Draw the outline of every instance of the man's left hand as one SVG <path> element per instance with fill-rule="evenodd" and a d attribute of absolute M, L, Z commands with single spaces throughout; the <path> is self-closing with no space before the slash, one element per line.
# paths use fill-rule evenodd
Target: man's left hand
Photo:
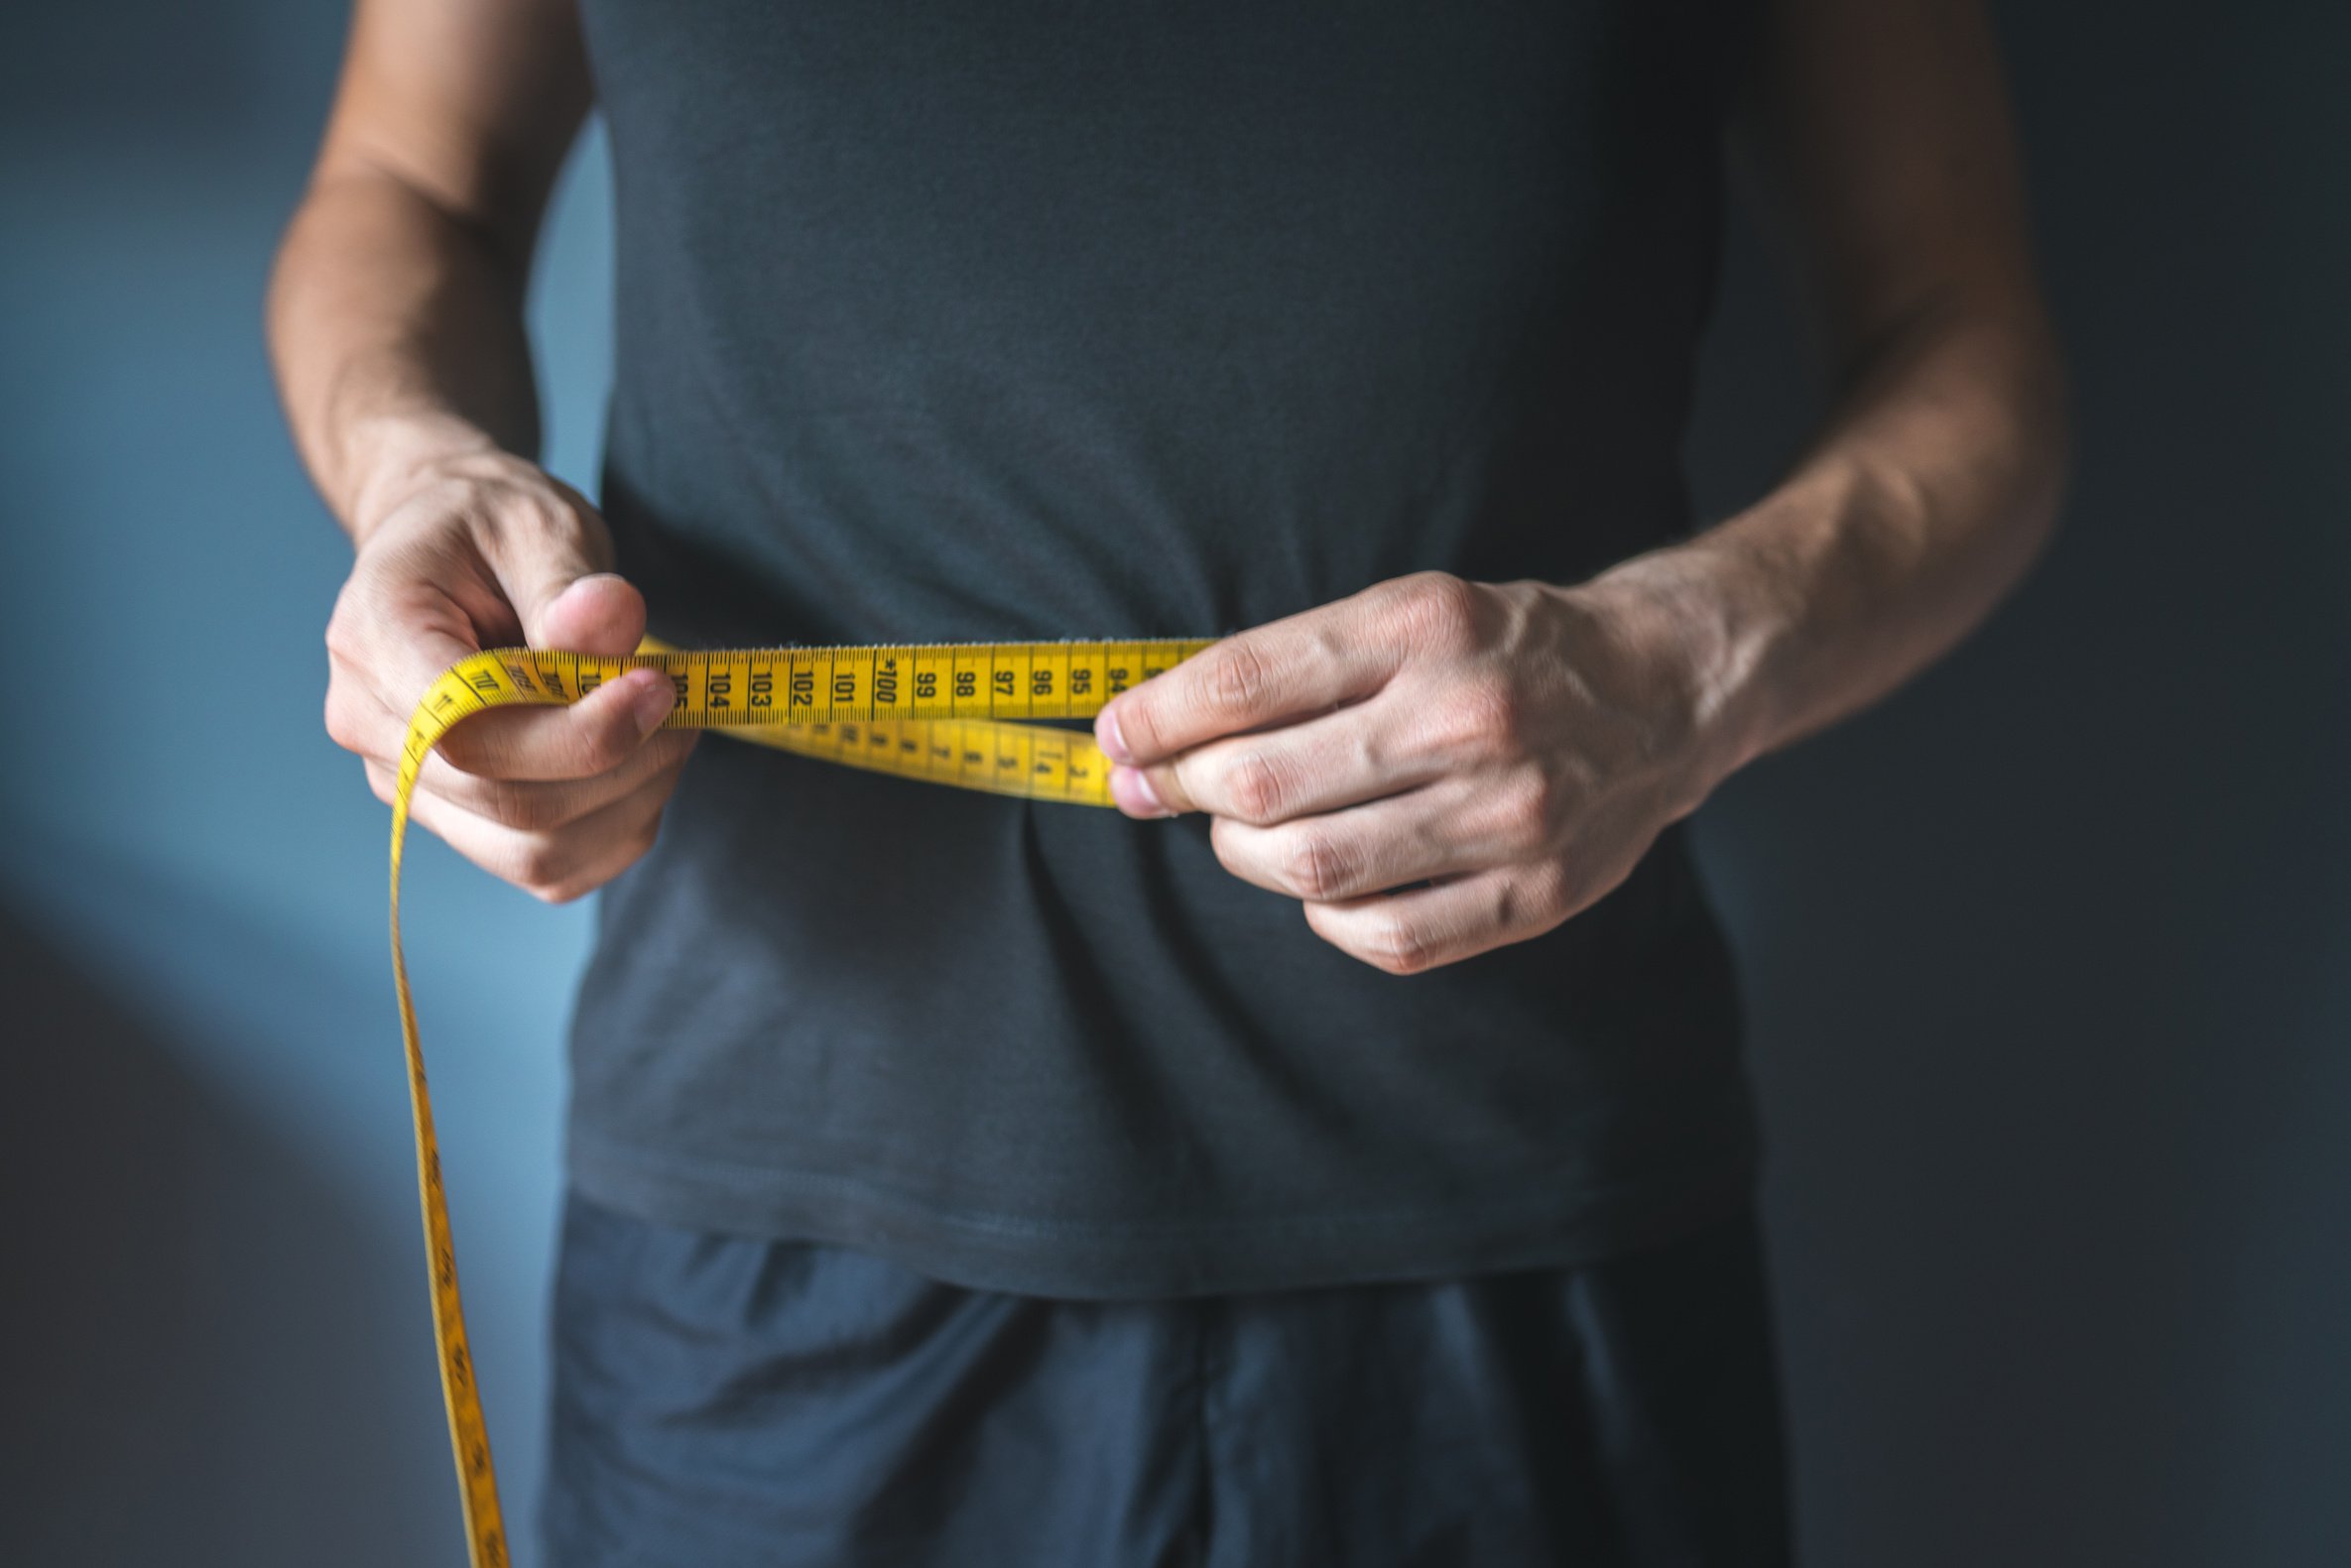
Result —
<path fill-rule="evenodd" d="M 1427 571 L 1377 585 L 1347 599 L 1231 636 L 1111 701 L 1095 721 L 1120 808 L 1136 818 L 1207 811 L 1218 860 L 1242 880 L 1302 901 L 1308 926 L 1337 948 L 1393 974 L 1414 973 L 1547 932 L 1618 886 L 1664 827 L 1695 808 L 1722 774 L 1703 665 L 1704 632 L 1637 574 L 1616 573 L 1567 589 L 1530 581 L 1486 585 Z"/>

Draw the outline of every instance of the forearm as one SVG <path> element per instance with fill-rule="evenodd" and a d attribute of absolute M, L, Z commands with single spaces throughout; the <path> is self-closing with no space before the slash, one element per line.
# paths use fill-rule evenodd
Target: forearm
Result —
<path fill-rule="evenodd" d="M 1933 662 L 1979 624 L 2022 575 L 2052 530 L 2068 458 L 2060 368 L 2037 306 L 2028 302 L 1998 309 L 1918 311 L 1863 360 L 1817 436 L 1784 481 L 1759 503 L 1683 543 L 1626 561 L 1592 586 L 1624 586 L 1665 607 L 1693 658 L 1691 699 L 1706 755 L 1705 787 L 1750 761 L 1858 711 Z"/>
<path fill-rule="evenodd" d="M 539 436 L 538 409 L 523 312 L 527 258 L 394 175 L 357 164 L 321 171 L 289 229 L 279 255 L 267 306 L 270 342 L 284 404 L 302 456 L 332 512 L 357 539 L 381 512 L 382 496 L 420 465 L 470 452 L 536 453 Z"/>

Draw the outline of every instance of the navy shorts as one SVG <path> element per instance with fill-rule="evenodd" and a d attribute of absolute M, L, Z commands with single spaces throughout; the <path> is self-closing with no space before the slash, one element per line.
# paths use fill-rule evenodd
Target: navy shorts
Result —
<path fill-rule="evenodd" d="M 552 1454 L 540 1520 L 548 1568 L 983 1568 L 997 1564 L 1062 1568 L 1379 1568 L 1570 1564 L 1763 1568 L 1790 1560 L 1780 1410 L 1758 1228 L 1750 1213 L 1665 1245 L 1592 1265 L 1445 1280 L 1149 1302 L 1046 1300 L 956 1288 L 853 1250 L 691 1231 L 626 1216 L 571 1195 L 565 1206 L 556 1299 Z"/>

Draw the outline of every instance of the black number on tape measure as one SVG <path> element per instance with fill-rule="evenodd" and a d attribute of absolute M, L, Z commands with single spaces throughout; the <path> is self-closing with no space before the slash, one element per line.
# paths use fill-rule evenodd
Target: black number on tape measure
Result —
<path fill-rule="evenodd" d="M 1033 705 L 997 711 L 1000 718 L 1048 718 L 1135 683 L 1131 666 L 1110 663 L 1110 644 L 969 645 L 945 649 L 812 649 L 807 666 L 755 664 L 769 650 L 683 654 L 648 640 L 646 653 L 620 660 L 510 649 L 472 656 L 439 677 L 412 719 L 404 748 L 398 804 L 405 806 L 418 765 L 453 721 L 490 706 L 582 698 L 624 670 L 655 667 L 669 676 L 681 709 L 672 724 L 732 726 L 732 708 L 772 708 L 781 683 L 787 704 L 812 710 L 821 668 L 830 694 L 826 721 L 807 727 L 818 745 L 779 734 L 754 738 L 854 766 L 1030 796 L 1099 799 L 1102 769 L 1091 766 L 1097 751 L 1070 733 L 996 723 L 953 723 L 992 711 L 977 704 L 984 669 L 990 698 L 1008 705 L 1025 692 Z M 423 1181 L 434 1322 L 476 1568 L 508 1568 L 492 1466 L 459 1301 L 456 1260 L 447 1232 L 442 1163 L 433 1144 L 422 1057 L 403 967 L 400 994 Z M 1146 679 L 1184 657 L 1190 644 L 1131 642 Z M 395 827 L 393 866 L 394 957 L 399 965 L 399 871 L 404 821 Z M 910 697 L 933 723 L 899 724 L 887 718 L 909 714 Z"/>

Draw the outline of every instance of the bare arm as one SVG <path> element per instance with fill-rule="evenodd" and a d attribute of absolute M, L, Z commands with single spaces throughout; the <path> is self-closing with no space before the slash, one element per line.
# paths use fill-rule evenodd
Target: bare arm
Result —
<path fill-rule="evenodd" d="M 286 235 L 270 293 L 269 333 L 287 412 L 302 453 L 336 516 L 351 530 L 368 522 L 361 493 L 398 466 L 391 453 L 419 459 L 435 446 L 536 455 L 539 417 L 521 308 L 539 220 L 557 173 L 588 106 L 587 75 L 569 0 L 506 0 L 473 6 L 433 0 L 371 0 L 357 8 L 340 88 L 307 194 Z"/>
<path fill-rule="evenodd" d="M 1735 116 L 1736 164 L 1787 254 L 1835 385 L 1834 409 L 1786 479 L 1756 505 L 1688 542 L 1636 557 L 1583 584 L 1470 583 L 1428 572 L 1237 636 L 1119 698 L 1096 723 L 1122 805 L 1134 815 L 1210 811 L 1217 855 L 1237 876 L 1300 900 L 1317 934 L 1370 963 L 1403 974 L 1545 933 L 1617 887 L 1664 827 L 1694 809 L 1736 768 L 1874 701 L 1964 637 L 2023 573 L 2051 529 L 2067 457 L 2060 369 L 2029 262 L 2014 151 L 1981 0 L 1776 0 L 1754 84 Z"/>
<path fill-rule="evenodd" d="M 1895 687 L 1971 631 L 2023 573 L 2053 528 L 2069 448 L 2060 363 L 2032 271 L 2016 158 L 1991 39 L 1979 0 L 1782 0 L 1758 74 L 1734 126 L 1735 167 L 1785 259 L 1836 392 L 1830 415 L 1783 483 L 1756 505 L 1685 545 L 1627 565 L 1628 575 L 1652 578 L 1713 634 L 1709 700 L 1722 709 L 1723 772 L 1847 715 Z"/>
<path fill-rule="evenodd" d="M 360 0 L 338 94 L 308 192 L 282 245 L 269 296 L 268 332 L 286 411 L 305 462 L 355 545 L 354 565 L 328 626 L 327 731 L 363 759 L 372 787 L 387 799 L 408 712 L 435 672 L 468 651 L 517 641 L 612 655 L 632 652 L 645 627 L 642 597 L 614 574 L 605 527 L 585 500 L 536 467 L 539 416 L 522 310 L 531 255 L 548 193 L 590 103 L 589 77 L 571 0 Z M 638 671 L 569 708 L 484 715 L 459 727 L 425 768 L 415 819 L 496 874 L 547 899 L 570 899 L 607 881 L 648 848 L 691 737 L 652 733 L 671 703 L 667 681 Z"/>

